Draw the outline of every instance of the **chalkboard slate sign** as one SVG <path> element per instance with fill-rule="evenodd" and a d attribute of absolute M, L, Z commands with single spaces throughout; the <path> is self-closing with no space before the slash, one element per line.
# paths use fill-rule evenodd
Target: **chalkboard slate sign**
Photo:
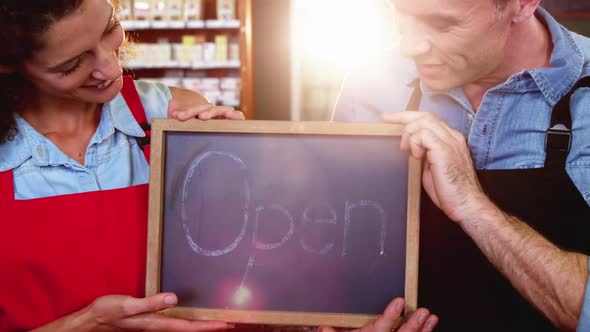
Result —
<path fill-rule="evenodd" d="M 394 297 L 406 297 L 407 313 L 415 310 L 417 297 L 418 229 L 420 184 L 420 163 L 399 149 L 401 127 L 387 124 L 363 124 L 315 122 L 229 121 L 195 121 L 155 120 L 152 126 L 152 148 L 150 184 L 150 210 L 146 293 L 173 292 L 179 296 L 179 307 L 167 311 L 170 315 L 185 318 L 234 322 L 291 325 L 326 325 L 344 327 L 359 327 L 375 319 Z"/>

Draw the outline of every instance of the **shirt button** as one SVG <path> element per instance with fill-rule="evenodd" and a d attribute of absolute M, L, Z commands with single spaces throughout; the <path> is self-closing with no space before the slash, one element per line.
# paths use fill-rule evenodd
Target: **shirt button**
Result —
<path fill-rule="evenodd" d="M 43 150 L 41 145 L 38 145 L 37 148 L 37 152 L 39 156 L 39 157 L 43 157 Z"/>

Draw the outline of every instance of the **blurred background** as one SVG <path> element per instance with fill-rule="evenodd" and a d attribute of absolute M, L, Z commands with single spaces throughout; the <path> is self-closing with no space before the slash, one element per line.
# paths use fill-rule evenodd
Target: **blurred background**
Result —
<path fill-rule="evenodd" d="M 242 109 L 250 119 L 276 120 L 329 120 L 342 82 L 351 66 L 359 65 L 367 54 L 382 52 L 395 47 L 397 40 L 392 12 L 386 0 L 123 0 L 123 22 L 136 44 L 136 57 L 128 65 L 128 71 L 137 77 L 162 81 L 170 85 L 181 86 L 199 91 L 213 103 L 230 105 Z M 542 4 L 567 28 L 590 37 L 590 0 L 543 0 Z"/>

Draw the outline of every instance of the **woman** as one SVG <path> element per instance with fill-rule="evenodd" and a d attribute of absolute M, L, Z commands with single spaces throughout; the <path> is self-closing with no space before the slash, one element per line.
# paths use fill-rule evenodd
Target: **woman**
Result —
<path fill-rule="evenodd" d="M 197 117 L 204 120 L 216 117 L 243 119 L 242 113 L 227 107 L 214 107 L 196 93 L 153 83 L 124 81 L 118 53 L 124 42 L 124 34 L 117 17 L 114 4 L 104 0 L 73 0 L 30 2 L 9 0 L 0 5 L 1 39 L 5 50 L 0 56 L 1 87 L 0 96 L 0 180 L 2 225 L 0 261 L 9 273 L 0 277 L 0 330 L 30 329 L 49 323 L 44 330 L 59 330 L 67 328 L 78 331 L 99 327 L 138 328 L 148 323 L 153 327 L 164 326 L 169 330 L 222 329 L 230 326 L 221 322 L 191 322 L 156 316 L 153 312 L 174 305 L 176 301 L 174 294 L 162 294 L 146 299 L 133 299 L 143 295 L 148 169 L 148 163 L 136 140 L 145 134 L 136 120 L 171 117 L 181 120 Z M 126 93 L 119 94 L 124 84 Z M 108 294 L 123 294 L 127 296 L 112 296 Z"/>
<path fill-rule="evenodd" d="M 153 118 L 198 119 L 205 120 L 213 118 L 244 119 L 243 114 L 228 107 L 215 107 L 195 92 L 124 78 L 119 60 L 125 37 L 116 13 L 117 4 L 107 0 L 62 0 L 46 1 L 4 0 L 0 7 L 0 40 L 4 50 L 0 55 L 0 206 L 2 231 L 0 235 L 0 263 L 6 272 L 0 273 L 0 331 L 28 330 L 35 328 L 39 331 L 109 331 L 132 330 L 165 331 L 198 331 L 228 329 L 234 326 L 223 322 L 194 322 L 166 317 L 156 312 L 176 305 L 177 297 L 167 292 L 142 299 L 144 289 L 147 204 L 148 160 L 141 149 L 146 126 Z M 387 329 L 400 314 L 404 303 L 398 300 L 380 324 Z"/>

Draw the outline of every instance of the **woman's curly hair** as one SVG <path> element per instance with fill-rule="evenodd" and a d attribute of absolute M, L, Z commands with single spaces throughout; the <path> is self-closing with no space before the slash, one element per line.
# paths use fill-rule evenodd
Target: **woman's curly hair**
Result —
<path fill-rule="evenodd" d="M 3 50 L 0 54 L 0 66 L 18 69 L 22 67 L 23 62 L 31 57 L 35 51 L 43 46 L 42 36 L 52 24 L 73 12 L 81 6 L 83 0 L 47 0 L 43 1 L 27 0 L 4 0 L 0 6 L 0 45 L 3 45 Z M 12 138 L 16 133 L 16 127 L 14 114 L 24 106 L 25 90 L 27 86 L 27 80 L 17 71 L 10 73 L 0 74 L 0 143 Z"/>
<path fill-rule="evenodd" d="M 28 80 L 19 73 L 25 60 L 30 59 L 35 52 L 43 47 L 43 36 L 54 23 L 73 13 L 80 8 L 84 0 L 3 0 L 0 4 L 0 43 L 3 49 L 0 53 L 0 68 L 14 68 L 18 70 L 8 73 L 0 73 L 0 143 L 13 138 L 16 133 L 15 113 L 21 110 L 25 102 L 26 90 L 29 85 Z M 118 9 L 118 0 L 110 0 L 114 7 Z"/>

